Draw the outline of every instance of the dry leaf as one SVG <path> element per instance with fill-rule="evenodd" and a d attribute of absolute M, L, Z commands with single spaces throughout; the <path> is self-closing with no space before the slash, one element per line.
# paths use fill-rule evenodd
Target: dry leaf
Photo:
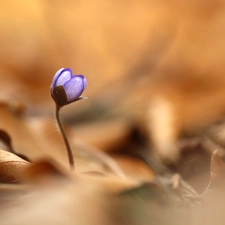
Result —
<path fill-rule="evenodd" d="M 31 164 L 27 161 L 26 161 L 12 153 L 2 150 L 0 150 L 0 182 L 5 183 L 16 183 L 21 181 L 22 180 L 22 176 L 21 175 L 22 171 L 30 165 Z"/>
<path fill-rule="evenodd" d="M 211 159 L 210 168 L 210 178 L 209 189 L 214 188 L 223 188 L 225 183 L 224 184 L 225 172 L 225 164 L 222 160 L 219 155 L 218 150 L 215 150 L 212 155 Z"/>

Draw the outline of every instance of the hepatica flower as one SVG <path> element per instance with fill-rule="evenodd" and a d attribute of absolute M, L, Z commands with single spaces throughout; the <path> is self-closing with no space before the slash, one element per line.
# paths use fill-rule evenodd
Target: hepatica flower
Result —
<path fill-rule="evenodd" d="M 72 75 L 72 73 L 71 69 L 67 68 L 66 69 L 62 68 L 63 69 L 58 70 L 55 75 L 52 82 L 50 92 L 51 90 L 51 95 L 54 100 L 58 106 L 63 106 L 71 103 L 78 100 L 82 99 L 82 97 L 80 97 L 87 85 L 87 81 L 85 77 L 82 75 Z"/>
<path fill-rule="evenodd" d="M 56 120 L 57 122 L 65 143 L 67 151 L 69 161 L 71 168 L 74 168 L 74 160 L 72 151 L 70 145 L 63 127 L 59 116 L 59 112 L 62 107 L 63 106 L 71 103 L 81 99 L 84 99 L 86 97 L 81 97 L 81 95 L 86 87 L 87 86 L 87 82 L 86 78 L 82 75 L 72 75 L 72 73 L 71 69 L 67 68 L 66 69 L 62 68 L 63 69 L 58 70 L 54 76 L 53 79 L 50 89 L 51 95 L 56 104 Z"/>

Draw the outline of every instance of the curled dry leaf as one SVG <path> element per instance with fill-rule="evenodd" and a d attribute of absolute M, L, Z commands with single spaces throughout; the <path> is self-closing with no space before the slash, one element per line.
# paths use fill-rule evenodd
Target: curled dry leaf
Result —
<path fill-rule="evenodd" d="M 219 186 L 224 187 L 225 169 L 225 164 L 220 157 L 219 154 L 218 150 L 215 150 L 212 155 L 211 159 L 210 168 L 210 180 L 209 187 L 207 188 L 212 188 L 216 187 L 218 188 Z"/>
<path fill-rule="evenodd" d="M 5 183 L 13 183 L 18 182 L 22 179 L 21 174 L 22 171 L 30 165 L 31 164 L 27 161 L 26 161 L 12 153 L 2 150 L 0 150 L 0 182 Z"/>
<path fill-rule="evenodd" d="M 197 192 L 193 187 L 183 180 L 179 174 L 174 174 L 171 179 L 170 181 L 173 188 L 177 193 L 179 197 L 179 201 L 184 205 L 189 206 L 193 206 L 199 203 L 201 199 Z"/>

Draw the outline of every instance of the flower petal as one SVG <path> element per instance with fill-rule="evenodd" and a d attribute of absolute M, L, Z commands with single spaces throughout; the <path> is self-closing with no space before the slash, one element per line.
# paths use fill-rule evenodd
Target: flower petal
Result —
<path fill-rule="evenodd" d="M 64 85 L 64 89 L 67 95 L 67 98 L 68 102 L 71 102 L 79 98 L 82 93 L 84 90 L 86 85 L 84 79 L 87 80 L 81 75 L 74 75 L 76 76 L 72 76 L 71 80 L 67 81 Z"/>
<path fill-rule="evenodd" d="M 87 86 L 87 80 L 83 75 L 79 75 L 83 77 L 84 90 Z"/>
<path fill-rule="evenodd" d="M 63 86 L 66 82 L 70 80 L 72 76 L 72 72 L 71 69 L 67 68 L 62 70 L 61 71 L 57 77 L 55 84 L 56 85 L 52 87 L 54 87 L 62 85 Z"/>
<path fill-rule="evenodd" d="M 54 76 L 52 81 L 51 88 L 52 90 L 55 86 L 56 88 L 56 82 L 61 73 L 64 69 L 65 68 L 62 68 L 58 70 Z"/>

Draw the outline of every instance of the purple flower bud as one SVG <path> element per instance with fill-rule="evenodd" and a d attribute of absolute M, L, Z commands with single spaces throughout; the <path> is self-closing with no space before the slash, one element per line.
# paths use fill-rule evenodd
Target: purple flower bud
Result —
<path fill-rule="evenodd" d="M 66 69 L 62 68 L 63 69 L 58 70 L 55 75 L 52 82 L 50 90 L 51 92 L 52 98 L 53 98 L 57 105 L 62 106 L 70 103 L 80 99 L 79 97 L 80 97 L 87 85 L 87 81 L 85 77 L 82 75 L 74 75 L 73 77 L 71 69 L 67 68 Z"/>

